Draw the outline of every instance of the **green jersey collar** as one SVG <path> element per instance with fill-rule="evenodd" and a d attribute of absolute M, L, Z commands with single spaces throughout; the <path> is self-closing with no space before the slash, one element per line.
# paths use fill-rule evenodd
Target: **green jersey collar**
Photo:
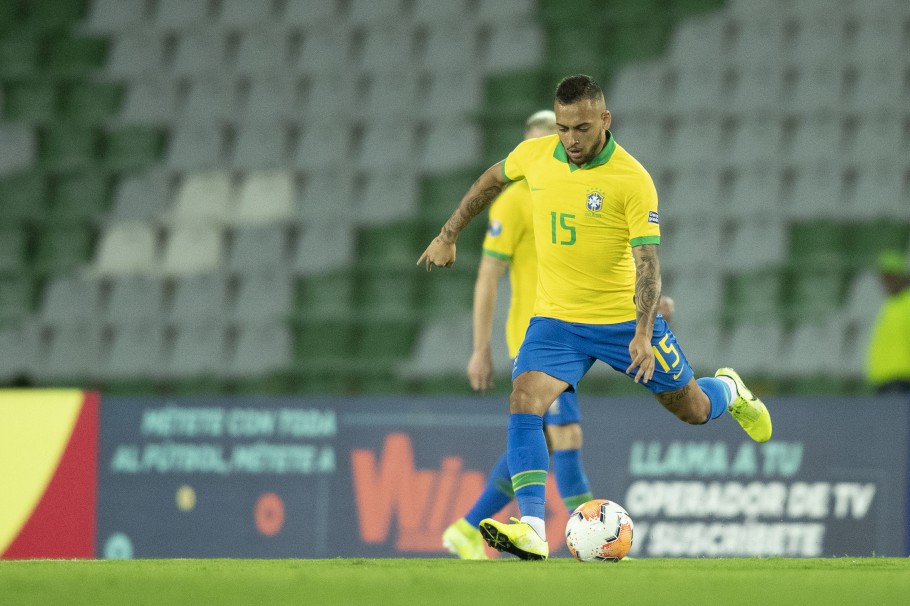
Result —
<path fill-rule="evenodd" d="M 590 161 L 581 166 L 578 166 L 568 160 L 567 153 L 561 141 L 558 142 L 553 154 L 554 158 L 564 163 L 568 164 L 570 171 L 574 171 L 578 169 L 587 169 L 596 167 L 607 163 L 611 157 L 616 147 L 616 143 L 609 130 L 606 133 L 607 140 L 602 150 Z"/>

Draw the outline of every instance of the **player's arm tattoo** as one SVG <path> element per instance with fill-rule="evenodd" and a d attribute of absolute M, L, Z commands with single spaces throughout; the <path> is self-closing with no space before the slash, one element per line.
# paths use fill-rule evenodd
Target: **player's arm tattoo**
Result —
<path fill-rule="evenodd" d="M 495 182 L 491 183 L 482 183 L 484 176 L 483 174 L 472 186 L 455 211 L 443 226 L 440 234 L 446 241 L 454 241 L 462 229 L 475 217 L 489 207 L 505 187 L 504 183 Z"/>
<path fill-rule="evenodd" d="M 635 301 L 638 322 L 653 326 L 661 292 L 661 278 L 659 261 L 656 244 L 645 244 L 633 248 L 633 256 L 635 260 L 636 270 Z"/>

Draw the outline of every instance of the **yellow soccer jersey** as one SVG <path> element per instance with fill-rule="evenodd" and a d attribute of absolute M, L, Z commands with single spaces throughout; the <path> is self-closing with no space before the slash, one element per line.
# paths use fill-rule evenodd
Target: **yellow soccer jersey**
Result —
<path fill-rule="evenodd" d="M 595 158 L 582 167 L 571 164 L 557 135 L 527 140 L 510 153 L 502 166 L 506 179 L 527 181 L 530 193 L 538 263 L 538 286 L 534 314 L 582 324 L 609 324 L 634 320 L 636 316 L 634 293 L 636 274 L 631 247 L 644 244 L 660 244 L 657 195 L 651 177 L 638 161 L 616 143 L 608 132 L 607 144 Z"/>
<path fill-rule="evenodd" d="M 530 192 L 524 180 L 508 186 L 493 203 L 489 211 L 489 223 L 483 246 L 483 253 L 510 263 L 509 271 L 511 290 L 511 300 L 506 323 L 506 339 L 510 357 L 516 357 L 533 313 L 537 280 L 537 269 L 530 201 Z"/>

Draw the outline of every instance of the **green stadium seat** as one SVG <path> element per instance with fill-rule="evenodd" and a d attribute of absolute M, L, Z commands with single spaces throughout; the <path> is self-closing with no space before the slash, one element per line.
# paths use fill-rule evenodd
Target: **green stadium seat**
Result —
<path fill-rule="evenodd" d="M 17 322 L 29 316 L 33 310 L 35 291 L 35 285 L 26 273 L 12 273 L 10 274 L 0 274 L 0 325 Z"/>
<path fill-rule="evenodd" d="M 846 232 L 844 225 L 831 221 L 817 221 L 809 223 L 798 223 L 791 226 L 789 241 L 789 259 L 794 266 L 803 268 L 810 267 L 829 267 L 833 265 L 840 266 L 843 262 L 844 243 Z"/>
<path fill-rule="evenodd" d="M 62 37 L 53 39 L 49 42 L 44 59 L 43 71 L 55 76 L 70 77 L 83 77 L 89 75 L 103 66 L 107 51 L 107 41 L 101 38 L 76 38 Z"/>
<path fill-rule="evenodd" d="M 845 259 L 845 264 L 852 269 L 860 269 L 874 267 L 877 259 L 881 252 L 888 250 L 906 251 L 910 238 L 910 223 L 890 220 L 881 220 L 867 223 L 851 224 L 844 226 L 845 234 L 841 245 Z"/>
<path fill-rule="evenodd" d="M 133 170 L 142 168 L 154 163 L 163 155 L 165 137 L 162 131 L 152 128 L 136 126 L 126 128 L 108 133 L 105 138 L 103 157 L 104 166 L 112 170 Z"/>
<path fill-rule="evenodd" d="M 358 240 L 357 251 L 358 262 L 361 267 L 386 269 L 410 267 L 414 265 L 425 246 L 420 236 L 422 232 L 414 223 L 396 223 L 391 225 L 361 230 Z"/>
<path fill-rule="evenodd" d="M 22 13 L 22 4 L 17 0 L 0 0 L 0 39 L 10 31 L 14 31 L 21 27 Z"/>
<path fill-rule="evenodd" d="M 618 21 L 613 21 L 606 36 L 607 40 L 605 49 L 604 64 L 610 69 L 616 69 L 618 65 L 657 57 L 664 49 L 669 37 L 670 25 L 668 20 L 649 17 L 638 21 L 630 13 L 625 23 Z M 610 73 L 594 74 L 602 81 L 606 81 Z M 637 6 L 639 2 L 629 2 L 628 6 Z"/>
<path fill-rule="evenodd" d="M 0 224 L 0 272 L 4 273 L 15 272 L 21 272 L 26 266 L 27 234 L 25 230 L 18 226 L 11 226 Z"/>
<path fill-rule="evenodd" d="M 39 233 L 33 267 L 41 275 L 57 275 L 71 271 L 88 261 L 91 255 L 93 243 L 93 232 L 90 227 L 73 225 L 65 227 L 52 226 L 44 229 Z"/>
<path fill-rule="evenodd" d="M 783 310 L 787 318 L 798 323 L 817 323 L 823 321 L 826 316 L 836 311 L 842 304 L 845 292 L 845 281 L 844 276 L 838 268 L 819 269 L 810 270 L 793 269 L 787 277 Z"/>
<path fill-rule="evenodd" d="M 94 171 L 86 171 L 60 177 L 52 187 L 50 210 L 48 221 L 55 224 L 90 224 L 100 219 L 102 214 L 108 210 L 111 190 L 111 183 L 107 174 Z"/>
<path fill-rule="evenodd" d="M 754 273 L 733 276 L 728 279 L 725 310 L 725 321 L 737 324 L 751 323 L 758 324 L 770 322 L 779 316 L 779 312 L 782 295 L 782 276 L 778 270 L 768 270 Z"/>
<path fill-rule="evenodd" d="M 421 314 L 423 318 L 451 317 L 463 314 L 470 314 L 472 310 L 474 287 L 476 280 L 476 265 L 466 265 L 446 271 L 433 271 L 421 276 L 420 281 L 421 296 L 419 297 Z M 459 264 L 464 261 L 459 254 Z"/>
<path fill-rule="evenodd" d="M 295 348 L 295 363 L 302 368 L 329 368 L 335 365 L 344 365 L 353 352 L 354 327 L 350 320 L 318 321 L 302 321 L 297 325 Z"/>
<path fill-rule="evenodd" d="M 13 223 L 39 223 L 44 220 L 47 207 L 47 198 L 48 182 L 44 175 L 38 172 L 22 172 L 0 177 L 0 223 L 6 224 Z"/>
<path fill-rule="evenodd" d="M 367 271 L 360 274 L 357 279 L 357 289 L 355 307 L 358 317 L 369 319 L 396 320 L 405 319 L 413 315 L 415 300 L 415 277 L 417 268 L 410 268 L 399 271 Z"/>
<path fill-rule="evenodd" d="M 52 33 L 70 30 L 86 13 L 87 0 L 69 0 L 65 2 L 58 0 L 29 0 L 25 3 L 26 9 L 22 26 L 36 33 Z"/>
<path fill-rule="evenodd" d="M 578 27 L 575 23 L 558 25 L 547 29 L 547 41 L 546 66 L 550 73 L 554 75 L 554 82 L 567 75 L 576 73 L 597 74 L 602 70 L 607 52 L 608 37 L 600 36 L 583 44 L 578 44 Z M 601 84 L 606 86 L 606 81 Z"/>
<path fill-rule="evenodd" d="M 392 362 L 397 362 L 408 357 L 411 353 L 417 333 L 417 324 L 413 321 L 405 320 L 401 321 L 382 321 L 365 323 L 361 325 L 354 353 L 355 358 L 365 361 L 371 360 L 381 364 L 381 359 L 386 359 Z"/>
<path fill-rule="evenodd" d="M 56 85 L 49 81 L 28 79 L 19 81 L 12 81 L 4 90 L 3 115 L 4 120 L 23 122 L 31 124 L 46 124 L 56 120 L 58 112 L 58 94 Z"/>
<path fill-rule="evenodd" d="M 504 116 L 528 116 L 543 106 L 548 106 L 552 99 L 555 82 L 550 82 L 548 77 L 544 73 L 537 71 L 519 72 L 501 75 L 489 79 L 486 87 L 485 112 L 491 120 Z"/>
<path fill-rule="evenodd" d="M 420 215 L 424 221 L 431 223 L 431 227 L 436 233 L 451 215 L 462 197 L 480 174 L 481 170 L 463 170 L 425 178 L 422 185 L 420 199 L 421 206 Z M 513 143 L 513 147 L 521 139 L 520 130 L 517 138 Z"/>
<path fill-rule="evenodd" d="M 67 122 L 92 125 L 99 124 L 119 111 L 123 95 L 123 85 L 107 82 L 75 82 L 64 88 L 61 98 L 61 115 Z"/>
<path fill-rule="evenodd" d="M 522 140 L 524 135 L 525 121 L 529 114 L 524 114 L 510 119 L 500 118 L 486 125 L 483 130 L 484 141 L 483 166 L 490 166 L 504 159 Z M 451 214 L 460 198 L 467 190 L 467 186 L 461 193 L 451 192 L 448 213 L 441 217 L 443 221 Z M 468 187 L 480 173 L 480 171 L 472 171 L 472 179 Z M 540 107 L 547 107 L 542 103 Z"/>
<path fill-rule="evenodd" d="M 51 171 L 62 171 L 75 170 L 87 168 L 93 164 L 98 154 L 99 140 L 97 132 L 90 127 L 70 126 L 59 126 L 46 129 L 42 132 L 40 147 L 39 160 L 42 167 Z"/>
<path fill-rule="evenodd" d="M 39 70 L 40 44 L 38 38 L 19 32 L 8 36 L 0 37 L 0 77 L 7 78 L 25 78 L 34 76 Z"/>
<path fill-rule="evenodd" d="M 326 275 L 316 276 L 304 279 L 299 283 L 297 297 L 295 314 L 298 320 L 309 321 L 330 318 L 343 318 L 349 316 L 353 307 L 354 287 L 353 277 L 348 272 L 340 272 Z"/>

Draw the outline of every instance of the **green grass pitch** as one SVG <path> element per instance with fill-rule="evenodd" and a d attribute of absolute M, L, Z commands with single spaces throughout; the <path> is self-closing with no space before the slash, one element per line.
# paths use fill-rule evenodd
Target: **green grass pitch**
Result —
<path fill-rule="evenodd" d="M 247 604 L 260 606 L 313 604 L 402 605 L 545 604 L 549 606 L 590 603 L 679 605 L 790 604 L 805 606 L 910 604 L 910 558 L 844 558 L 824 559 L 644 559 L 612 564 L 594 563 L 582 564 L 569 559 L 554 559 L 543 562 L 524 562 L 512 558 L 486 562 L 471 562 L 448 559 L 370 559 L 282 560 L 192 559 L 109 561 L 0 561 L 0 603 L 12 606 L 47 605 L 220 605 Z"/>

